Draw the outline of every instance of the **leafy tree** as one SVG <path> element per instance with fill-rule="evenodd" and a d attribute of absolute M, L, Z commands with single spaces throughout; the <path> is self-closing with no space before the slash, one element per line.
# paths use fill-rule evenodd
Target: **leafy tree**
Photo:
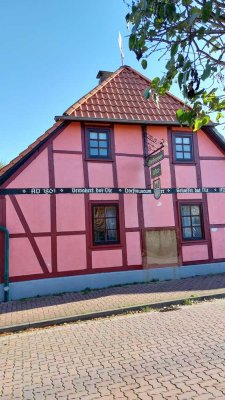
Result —
<path fill-rule="evenodd" d="M 129 5 L 129 12 L 126 17 L 127 22 L 133 26 L 129 38 L 129 47 L 136 55 L 137 59 L 141 61 L 142 66 L 145 70 L 148 66 L 147 59 L 158 53 L 159 59 L 164 61 L 164 73 L 159 77 L 155 77 L 151 82 L 150 86 L 145 92 L 145 97 L 153 96 L 156 102 L 159 95 L 163 95 L 170 90 L 172 84 L 177 82 L 185 100 L 185 106 L 177 111 L 177 118 L 181 124 L 187 124 L 195 130 L 208 123 L 212 114 L 216 112 L 216 120 L 219 124 L 224 116 L 223 111 L 225 110 L 224 79 L 223 70 L 225 66 L 225 0 L 133 0 Z"/>

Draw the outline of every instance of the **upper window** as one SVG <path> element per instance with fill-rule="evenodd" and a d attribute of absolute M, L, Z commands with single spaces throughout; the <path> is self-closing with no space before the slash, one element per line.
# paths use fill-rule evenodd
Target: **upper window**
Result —
<path fill-rule="evenodd" d="M 178 135 L 174 135 L 174 153 L 175 157 L 174 157 L 176 162 L 189 162 L 194 160 L 193 153 L 193 144 L 192 135 L 184 135 L 180 134 Z"/>
<path fill-rule="evenodd" d="M 102 158 L 107 159 L 111 157 L 110 140 L 110 134 L 109 130 L 103 129 L 98 129 L 92 128 L 94 129 L 88 129 L 88 157 L 91 158 Z"/>
<path fill-rule="evenodd" d="M 108 244 L 112 244 L 119 243 L 119 232 L 118 213 L 118 209 L 117 205 L 94 205 L 92 209 L 93 229 L 93 244 L 95 245 Z"/>
<path fill-rule="evenodd" d="M 202 209 L 201 205 L 181 205 L 180 212 L 181 210 L 181 218 L 182 236 L 183 240 L 200 240 L 204 238 L 203 234 L 202 213 Z"/>

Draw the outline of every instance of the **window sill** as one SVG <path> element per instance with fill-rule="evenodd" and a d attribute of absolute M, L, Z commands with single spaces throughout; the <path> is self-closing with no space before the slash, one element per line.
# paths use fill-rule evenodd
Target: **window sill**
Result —
<path fill-rule="evenodd" d="M 172 164 L 177 165 L 181 165 L 186 166 L 191 165 L 195 165 L 198 163 L 194 161 L 186 162 L 188 161 L 181 162 L 183 161 L 175 161 L 173 160 Z"/>
<path fill-rule="evenodd" d="M 184 246 L 186 245 L 187 246 L 195 245 L 208 244 L 208 241 L 205 239 L 197 239 L 195 240 L 185 240 L 187 241 L 183 240 L 181 241 L 181 245 Z"/>
<path fill-rule="evenodd" d="M 108 250 L 112 249 L 110 250 L 117 249 L 122 249 L 122 245 L 120 243 L 118 244 L 107 244 L 95 245 L 91 245 L 90 248 L 92 251 L 103 250 Z"/>
<path fill-rule="evenodd" d="M 96 158 L 90 158 L 86 157 L 85 160 L 85 161 L 92 162 L 96 162 L 100 163 L 99 162 L 103 163 L 107 162 L 105 163 L 111 163 L 115 161 L 112 159 Z"/>

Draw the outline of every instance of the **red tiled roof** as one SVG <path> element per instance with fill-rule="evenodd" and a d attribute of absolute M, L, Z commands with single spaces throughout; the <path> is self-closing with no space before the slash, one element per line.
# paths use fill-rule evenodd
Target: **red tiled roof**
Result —
<path fill-rule="evenodd" d="M 174 96 L 168 93 L 164 96 L 160 97 L 158 107 L 151 97 L 148 101 L 144 97 L 144 91 L 149 85 L 150 81 L 140 73 L 127 66 L 123 66 L 113 73 L 108 78 L 66 110 L 63 116 L 56 117 L 57 122 L 33 143 L 8 164 L 0 170 L 0 184 L 4 182 L 14 171 L 20 165 L 38 149 L 50 136 L 54 135 L 55 130 L 61 125 L 64 119 L 90 119 L 99 121 L 99 119 L 139 123 L 139 121 L 144 123 L 173 123 L 178 125 L 176 118 L 176 110 L 182 106 L 184 103 Z M 224 149 L 224 143 L 213 128 L 209 134 L 214 137 Z"/>
<path fill-rule="evenodd" d="M 144 97 L 144 91 L 149 85 L 150 81 L 138 72 L 127 66 L 123 66 L 116 71 L 107 79 L 70 107 L 64 114 L 72 117 L 83 118 L 98 118 L 119 120 L 140 121 L 176 121 L 176 110 L 184 105 L 181 101 L 170 94 L 160 97 L 158 107 L 151 97 L 147 101 Z"/>
<path fill-rule="evenodd" d="M 149 80 L 138 72 L 127 66 L 123 66 L 110 75 L 107 79 L 71 106 L 64 114 L 68 115 L 75 118 L 108 119 L 135 121 L 176 121 L 175 111 L 183 104 L 180 100 L 169 94 L 160 98 L 158 108 L 152 99 L 145 100 L 144 95 L 144 91 L 149 85 Z M 7 165 L 0 169 L 0 177 L 6 173 L 28 155 L 34 149 L 52 134 L 55 129 L 61 124 L 60 117 L 59 120 L 41 136 Z"/>

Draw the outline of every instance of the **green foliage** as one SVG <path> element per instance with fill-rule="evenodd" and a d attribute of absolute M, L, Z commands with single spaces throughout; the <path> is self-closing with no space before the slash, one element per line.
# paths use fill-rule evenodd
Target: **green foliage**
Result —
<path fill-rule="evenodd" d="M 92 289 L 88 287 L 86 288 L 85 289 L 80 292 L 85 295 L 90 293 L 92 290 Z"/>
<path fill-rule="evenodd" d="M 146 98 L 146 100 L 150 98 L 150 87 L 146 88 L 146 89 L 144 93 L 144 97 Z"/>
<path fill-rule="evenodd" d="M 183 300 L 183 305 L 193 305 L 193 299 L 189 298 Z"/>
<path fill-rule="evenodd" d="M 177 110 L 177 119 L 182 124 L 187 124 L 195 130 L 210 122 L 210 115 L 216 112 L 216 120 L 219 124 L 224 116 L 225 104 L 225 84 L 223 72 L 225 65 L 225 3 L 221 0 L 178 0 L 174 1 L 168 0 L 131 0 L 129 5 L 130 11 L 126 17 L 127 22 L 133 26 L 129 39 L 129 45 L 144 69 L 148 67 L 147 59 L 154 55 L 159 54 L 159 60 L 164 59 L 164 73 L 151 81 L 150 88 L 145 91 L 146 100 L 152 95 L 156 103 L 160 95 L 165 95 L 173 83 L 177 83 L 183 95 L 185 103 L 183 109 Z"/>
<path fill-rule="evenodd" d="M 142 307 L 141 310 L 143 312 L 149 312 L 154 311 L 152 307 L 151 309 L 151 307 L 146 305 L 147 306 Z"/>
<path fill-rule="evenodd" d="M 147 60 L 143 59 L 141 63 L 144 70 L 145 69 L 147 68 Z"/>

